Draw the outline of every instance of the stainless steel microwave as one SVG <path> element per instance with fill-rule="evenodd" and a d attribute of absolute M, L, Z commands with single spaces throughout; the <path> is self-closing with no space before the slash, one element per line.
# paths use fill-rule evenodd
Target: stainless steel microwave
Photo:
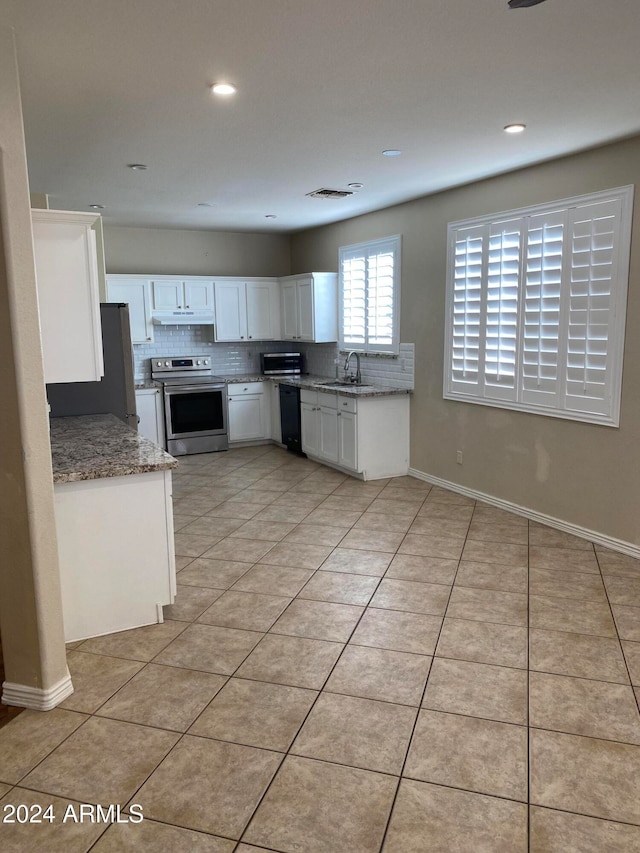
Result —
<path fill-rule="evenodd" d="M 290 374 L 299 374 L 303 372 L 303 355 L 299 352 L 272 352 L 268 353 L 261 353 L 260 357 L 262 374 L 267 375 Z"/>

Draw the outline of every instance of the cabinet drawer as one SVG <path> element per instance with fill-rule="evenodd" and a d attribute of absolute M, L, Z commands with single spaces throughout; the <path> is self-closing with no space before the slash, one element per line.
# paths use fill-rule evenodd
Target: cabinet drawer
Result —
<path fill-rule="evenodd" d="M 229 397 L 238 397 L 246 395 L 264 394 L 264 382 L 249 382 L 247 383 L 229 383 L 227 387 Z"/>
<path fill-rule="evenodd" d="M 327 408 L 338 409 L 338 395 L 334 392 L 335 393 L 321 392 L 317 392 L 317 401 L 319 406 Z"/>
<path fill-rule="evenodd" d="M 338 395 L 338 409 L 342 411 L 350 412 L 355 414 L 357 411 L 357 398 L 353 397 L 349 397 L 342 395 Z"/>
<path fill-rule="evenodd" d="M 306 389 L 301 389 L 300 394 L 300 399 L 301 403 L 307 403 L 311 405 L 317 405 L 318 401 L 318 392 Z"/>

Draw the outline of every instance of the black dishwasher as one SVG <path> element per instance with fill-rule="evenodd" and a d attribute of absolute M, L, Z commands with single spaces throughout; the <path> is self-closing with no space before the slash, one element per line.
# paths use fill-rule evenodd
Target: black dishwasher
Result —
<path fill-rule="evenodd" d="M 303 456 L 301 440 L 300 390 L 296 387 L 280 383 L 279 387 L 280 393 L 281 426 L 282 434 L 282 442 L 289 450 Z"/>

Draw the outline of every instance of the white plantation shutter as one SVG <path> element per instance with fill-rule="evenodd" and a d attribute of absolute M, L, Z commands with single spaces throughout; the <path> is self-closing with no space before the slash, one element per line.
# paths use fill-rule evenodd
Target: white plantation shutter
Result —
<path fill-rule="evenodd" d="M 632 186 L 493 217 L 449 224 L 449 244 L 444 397 L 458 399 L 617 426 L 619 414 L 633 191 Z"/>
<path fill-rule="evenodd" d="M 485 385 L 492 396 L 512 400 L 516 399 L 516 372 L 517 344 L 519 332 L 519 297 L 520 279 L 522 219 L 489 225 L 488 267 L 486 281 L 486 321 L 485 344 Z"/>
<path fill-rule="evenodd" d="M 351 348 L 366 351 L 398 352 L 398 304 L 400 249 L 400 237 L 394 237 L 341 248 L 339 253 L 340 287 L 340 343 L 342 348 Z"/>
<path fill-rule="evenodd" d="M 606 414 L 611 393 L 611 366 L 608 354 L 614 308 L 613 291 L 616 283 L 615 254 L 616 235 L 620 229 L 621 201 L 617 199 L 583 206 L 571 211 L 571 263 L 567 313 L 568 317 L 566 371 L 566 404 L 578 410 Z"/>
<path fill-rule="evenodd" d="M 484 242 L 482 228 L 472 228 L 463 230 L 456 235 L 454 247 L 454 266 L 452 320 L 452 338 L 451 365 L 452 379 L 457 383 L 466 383 L 476 386 L 479 379 L 479 361 L 482 300 L 483 252 Z"/>
<path fill-rule="evenodd" d="M 366 259 L 363 255 L 344 258 L 342 262 L 343 331 L 345 341 L 356 347 L 364 347 L 366 336 L 365 306 L 366 302 Z"/>
<path fill-rule="evenodd" d="M 567 209 L 529 216 L 527 232 L 526 263 L 524 282 L 524 318 L 522 368 L 522 397 L 525 402 L 554 406 L 558 394 L 561 306 L 561 289 L 563 273 L 563 251 L 566 228 Z"/>

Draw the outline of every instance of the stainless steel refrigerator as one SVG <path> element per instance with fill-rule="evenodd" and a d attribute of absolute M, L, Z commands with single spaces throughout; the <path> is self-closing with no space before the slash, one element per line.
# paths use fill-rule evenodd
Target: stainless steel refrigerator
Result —
<path fill-rule="evenodd" d="M 51 409 L 51 417 L 112 413 L 136 431 L 138 423 L 134 387 L 133 356 L 131 340 L 128 305 L 121 303 L 104 303 L 100 305 L 104 362 L 104 376 L 100 382 L 61 383 L 47 384 L 47 396 Z"/>

